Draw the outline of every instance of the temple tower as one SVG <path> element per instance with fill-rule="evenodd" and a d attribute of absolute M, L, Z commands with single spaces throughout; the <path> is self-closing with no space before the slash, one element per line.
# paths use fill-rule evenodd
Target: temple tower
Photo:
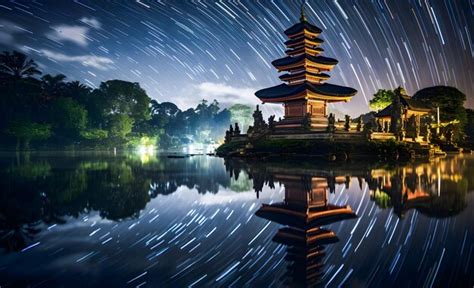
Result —
<path fill-rule="evenodd" d="M 342 101 L 347 102 L 358 92 L 353 88 L 324 83 L 331 77 L 325 73 L 331 71 L 339 61 L 321 55 L 324 51 L 320 46 L 324 41 L 318 37 L 323 30 L 309 23 L 306 19 L 302 5 L 300 22 L 283 31 L 289 39 L 285 44 L 287 48 L 286 52 L 287 56 L 273 61 L 273 65 L 279 72 L 286 71 L 287 73 L 278 77 L 286 83 L 257 91 L 255 95 L 264 103 L 282 103 L 285 109 L 284 119 L 275 124 L 275 128 L 292 129 L 308 126 L 312 130 L 327 130 L 328 104 Z"/>

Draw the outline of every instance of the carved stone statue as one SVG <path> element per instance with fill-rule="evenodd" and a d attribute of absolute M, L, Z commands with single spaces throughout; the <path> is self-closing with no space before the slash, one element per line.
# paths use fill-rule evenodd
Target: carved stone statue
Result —
<path fill-rule="evenodd" d="M 302 124 L 302 128 L 305 130 L 310 130 L 311 128 L 311 115 L 312 114 L 308 113 L 304 116 Z"/>
<path fill-rule="evenodd" d="M 264 133 L 266 132 L 268 127 L 263 118 L 263 116 L 261 110 L 259 110 L 259 104 L 258 106 L 257 104 L 256 109 L 253 114 L 254 121 L 253 130 L 254 133 Z"/>
<path fill-rule="evenodd" d="M 345 115 L 345 121 L 344 128 L 346 131 L 350 131 L 351 117 L 349 115 Z"/>
<path fill-rule="evenodd" d="M 230 135 L 234 135 L 234 129 L 232 125 L 230 125 L 230 127 L 228 131 L 229 131 Z"/>
<path fill-rule="evenodd" d="M 363 131 L 364 128 L 364 124 L 362 115 L 358 118 L 357 125 L 357 131 L 359 132 Z"/>
<path fill-rule="evenodd" d="M 403 112 L 403 107 L 401 103 L 400 98 L 403 92 L 403 88 L 400 87 L 395 90 L 395 96 L 392 102 L 391 121 L 390 133 L 391 132 L 395 134 L 395 135 L 399 135 L 401 130 L 403 129 L 403 122 L 402 118 Z"/>
<path fill-rule="evenodd" d="M 335 131 L 336 130 L 335 123 L 335 115 L 332 113 L 330 113 L 328 117 L 328 123 L 327 132 L 331 132 L 331 133 Z"/>
<path fill-rule="evenodd" d="M 231 134 L 229 130 L 226 130 L 225 133 L 225 143 L 229 143 L 231 142 L 231 138 L 232 138 Z"/>
<path fill-rule="evenodd" d="M 275 115 L 273 115 L 268 118 L 268 123 L 269 129 L 270 131 L 274 131 L 275 127 Z"/>
<path fill-rule="evenodd" d="M 234 134 L 235 135 L 237 136 L 241 134 L 241 133 L 238 123 L 235 123 Z"/>

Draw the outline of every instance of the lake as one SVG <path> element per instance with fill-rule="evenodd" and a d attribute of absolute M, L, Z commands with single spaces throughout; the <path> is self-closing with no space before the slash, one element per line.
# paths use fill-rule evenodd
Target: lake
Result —
<path fill-rule="evenodd" d="M 358 163 L 322 164 L 310 160 L 288 159 L 278 161 L 225 159 L 208 156 L 180 158 L 152 155 L 100 153 L 49 153 L 0 154 L 0 287 L 135 287 L 228 286 L 277 287 L 281 286 L 422 287 L 472 287 L 474 283 L 474 156 L 460 155 L 423 163 L 402 165 Z"/>

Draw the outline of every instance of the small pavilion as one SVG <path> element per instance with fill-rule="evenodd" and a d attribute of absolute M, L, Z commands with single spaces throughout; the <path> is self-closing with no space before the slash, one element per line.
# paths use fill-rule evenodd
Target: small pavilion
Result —
<path fill-rule="evenodd" d="M 376 120 L 378 124 L 380 132 L 393 132 L 393 127 L 392 123 L 394 115 L 400 114 L 402 123 L 402 128 L 406 130 L 409 122 L 412 121 L 416 128 L 420 129 L 421 123 L 421 118 L 428 115 L 432 110 L 432 108 L 427 106 L 426 104 L 413 98 L 405 93 L 405 90 L 400 87 L 396 89 L 396 93 L 394 101 L 388 106 L 382 110 L 375 114 Z M 401 111 L 394 111 L 398 109 Z"/>

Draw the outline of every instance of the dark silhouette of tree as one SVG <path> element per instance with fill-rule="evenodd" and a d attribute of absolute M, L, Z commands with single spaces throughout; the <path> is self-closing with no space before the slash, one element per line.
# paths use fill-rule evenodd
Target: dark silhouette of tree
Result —
<path fill-rule="evenodd" d="M 467 118 L 466 111 L 464 107 L 464 103 L 466 100 L 466 95 L 460 91 L 456 88 L 447 86 L 436 86 L 432 87 L 425 88 L 416 92 L 413 98 L 421 101 L 425 102 L 433 107 L 440 107 L 440 113 L 441 121 L 448 121 L 458 120 L 462 123 L 462 127 L 466 122 Z"/>
<path fill-rule="evenodd" d="M 25 54 L 16 51 L 10 52 L 4 51 L 0 56 L 0 71 L 16 78 L 23 78 L 36 76 L 42 73 L 38 70 L 38 66 L 33 60 L 28 58 Z"/>
<path fill-rule="evenodd" d="M 55 99 L 65 94 L 66 84 L 64 81 L 66 78 L 66 76 L 62 74 L 58 74 L 54 76 L 49 74 L 45 75 L 41 78 L 41 83 L 43 91 L 43 98 L 48 101 Z"/>

